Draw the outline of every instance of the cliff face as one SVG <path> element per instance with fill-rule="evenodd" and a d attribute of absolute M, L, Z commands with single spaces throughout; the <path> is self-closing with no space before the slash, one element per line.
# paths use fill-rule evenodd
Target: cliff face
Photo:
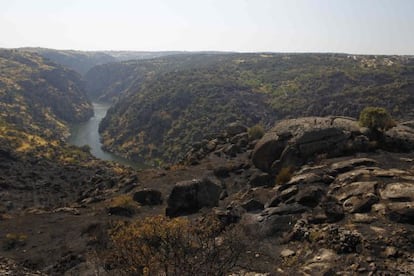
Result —
<path fill-rule="evenodd" d="M 87 120 L 93 115 L 93 110 L 91 104 L 86 96 L 83 83 L 79 75 L 73 71 L 69 70 L 45 60 L 36 54 L 12 50 L 0 50 L 0 120 L 10 125 L 29 132 L 44 135 L 55 135 L 60 136 L 67 131 L 67 123 L 79 122 Z"/>

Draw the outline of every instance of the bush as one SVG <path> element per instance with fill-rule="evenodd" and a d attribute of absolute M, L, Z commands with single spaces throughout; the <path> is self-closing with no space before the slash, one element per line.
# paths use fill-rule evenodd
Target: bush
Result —
<path fill-rule="evenodd" d="M 281 168 L 281 169 L 276 177 L 276 184 L 281 185 L 286 183 L 291 179 L 293 171 L 293 168 L 289 166 L 290 167 L 285 167 Z"/>
<path fill-rule="evenodd" d="M 23 234 L 12 233 L 8 233 L 6 236 L 6 238 L 3 243 L 3 250 L 8 251 L 13 249 L 19 246 L 23 246 L 26 244 L 27 236 Z"/>
<path fill-rule="evenodd" d="M 265 132 L 263 126 L 259 124 L 258 124 L 248 129 L 249 140 L 256 140 L 262 138 Z"/>
<path fill-rule="evenodd" d="M 181 218 L 172 219 L 162 216 L 155 216 L 131 222 L 118 223 L 112 230 L 110 234 L 111 246 L 105 251 L 100 253 L 100 258 L 107 270 L 116 270 L 127 274 L 138 275 L 224 275 L 234 268 L 243 250 L 242 246 L 243 242 L 235 228 L 224 229 L 220 222 L 212 217 L 196 222 L 191 222 L 187 219 Z"/>
<path fill-rule="evenodd" d="M 386 131 L 394 126 L 395 126 L 395 123 L 392 119 L 390 115 L 386 110 L 386 109 L 378 107 L 365 107 L 361 112 L 359 118 L 359 124 L 364 127 L 366 127 L 372 130 Z"/>
<path fill-rule="evenodd" d="M 135 201 L 133 199 L 131 195 L 120 195 L 110 199 L 109 204 L 108 208 L 107 206 L 108 213 L 115 215 L 127 216 L 131 216 L 139 212 L 140 208 L 140 205 Z"/>

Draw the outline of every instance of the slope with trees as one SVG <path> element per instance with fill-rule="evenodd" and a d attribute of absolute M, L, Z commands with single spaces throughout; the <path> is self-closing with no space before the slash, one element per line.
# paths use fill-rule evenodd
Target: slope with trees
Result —
<path fill-rule="evenodd" d="M 0 120 L 12 126 L 23 130 L 30 133 L 34 133 L 46 136 L 58 136 L 62 137 L 67 134 L 68 124 L 78 122 L 84 121 L 91 117 L 93 113 L 92 107 L 86 96 L 83 83 L 77 73 L 45 60 L 37 54 L 12 50 L 0 50 Z"/>
<path fill-rule="evenodd" d="M 409 58 L 388 56 L 351 56 L 343 54 L 265 54 L 232 54 L 175 56 L 139 62 L 111 64 L 91 69 L 96 73 L 93 79 L 109 80 L 95 91 L 110 91 L 110 95 L 121 95 L 119 100 L 109 111 L 101 126 L 101 131 L 106 149 L 116 152 L 132 159 L 147 159 L 160 158 L 165 161 L 176 162 L 191 144 L 201 141 L 204 137 L 222 130 L 226 124 L 237 121 L 248 126 L 260 123 L 266 126 L 271 121 L 288 117 L 337 115 L 357 117 L 359 113 L 364 107 L 372 105 L 387 108 L 395 118 L 411 118 L 414 99 L 414 68 Z M 122 72 L 111 81 L 112 72 Z M 121 81 L 127 79 L 127 85 Z"/>

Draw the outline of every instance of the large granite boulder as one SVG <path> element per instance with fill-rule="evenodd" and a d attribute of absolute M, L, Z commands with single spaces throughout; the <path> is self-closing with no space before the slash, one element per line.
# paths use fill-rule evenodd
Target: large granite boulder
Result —
<path fill-rule="evenodd" d="M 213 207 L 218 206 L 218 203 L 222 189 L 221 185 L 211 178 L 206 177 L 202 179 L 195 179 L 187 181 L 183 181 L 176 183 L 167 201 L 168 206 L 166 210 L 166 215 L 172 217 L 188 214 L 196 213 L 199 210 L 204 207 Z"/>
<path fill-rule="evenodd" d="M 271 172 L 282 167 L 300 165 L 310 158 L 318 154 L 327 154 L 331 156 L 336 156 L 348 151 L 353 151 L 357 147 L 362 150 L 364 139 L 355 139 L 358 137 L 363 136 L 363 132 L 355 119 L 344 117 L 307 117 L 303 118 L 284 120 L 276 124 L 271 131 L 265 134 L 263 138 L 257 143 L 253 152 L 252 159 L 255 166 L 264 171 Z"/>
<path fill-rule="evenodd" d="M 409 151 L 414 149 L 414 129 L 409 126 L 411 125 L 406 125 L 400 124 L 402 125 L 396 125 L 398 126 L 392 128 L 385 133 L 385 146 L 387 150 L 396 151 Z"/>

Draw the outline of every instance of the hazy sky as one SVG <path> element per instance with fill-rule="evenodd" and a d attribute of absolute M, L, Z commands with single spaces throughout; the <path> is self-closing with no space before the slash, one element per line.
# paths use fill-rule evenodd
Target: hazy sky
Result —
<path fill-rule="evenodd" d="M 414 54 L 414 0 L 146 0 L 0 0 L 0 47 L 12 47 L 35 46 L 62 49 L 97 50 L 214 50 L 245 51 L 304 52 L 338 52 L 376 54 Z"/>

